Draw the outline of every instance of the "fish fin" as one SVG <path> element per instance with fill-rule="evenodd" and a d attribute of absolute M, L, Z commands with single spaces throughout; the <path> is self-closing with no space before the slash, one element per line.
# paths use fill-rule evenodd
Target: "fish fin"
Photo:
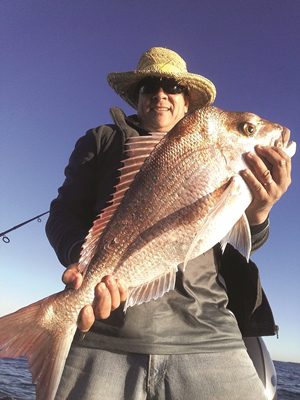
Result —
<path fill-rule="evenodd" d="M 115 191 L 110 202 L 107 207 L 102 210 L 95 220 L 82 246 L 79 262 L 78 270 L 84 275 L 91 260 L 94 256 L 99 238 L 110 220 L 115 213 L 122 201 L 127 191 L 144 162 L 155 147 L 166 134 L 156 132 L 147 136 L 130 137 L 125 144 L 125 149 L 124 153 L 127 158 L 122 161 L 123 166 L 119 169 L 120 173 L 119 182 L 115 187 Z"/>
<path fill-rule="evenodd" d="M 251 233 L 249 223 L 245 213 L 242 216 L 233 227 L 228 234 L 224 237 L 220 243 L 223 253 L 225 249 L 228 242 L 230 244 L 234 247 L 249 261 L 251 249 Z"/>
<path fill-rule="evenodd" d="M 187 253 L 183 264 L 185 268 L 188 261 L 207 251 L 217 243 L 212 240 L 206 238 L 216 238 L 215 231 L 219 231 L 219 237 L 225 238 L 231 230 L 234 225 L 240 220 L 245 210 L 252 200 L 251 194 L 244 180 L 238 175 L 232 178 L 216 204 L 207 215 L 200 229 L 195 236 L 191 244 Z M 246 257 L 249 256 L 251 248 L 251 236 L 248 221 L 243 220 L 240 224 L 237 224 L 236 229 L 230 237 L 230 241 L 241 250 Z M 237 229 L 243 229 L 239 236 Z M 222 241 L 224 247 L 225 240 Z"/>
<path fill-rule="evenodd" d="M 70 328 L 64 331 L 62 325 L 54 327 L 54 313 L 51 311 L 53 302 L 57 299 L 58 294 L 56 294 L 25 307 L 13 313 L 0 318 L 0 358 L 6 357 L 13 358 L 23 356 L 27 358 L 32 375 L 32 380 L 36 387 L 37 400 L 53 400 L 59 384 L 64 366 L 76 328 L 76 323 Z M 47 329 L 46 325 L 51 328 Z"/>
<path fill-rule="evenodd" d="M 133 288 L 129 288 L 129 295 L 125 304 L 124 309 L 125 313 L 127 308 L 147 302 L 153 299 L 154 300 L 162 296 L 169 291 L 175 289 L 175 281 L 176 279 L 177 265 L 176 268 L 172 268 L 166 273 L 151 281 L 139 286 Z"/>

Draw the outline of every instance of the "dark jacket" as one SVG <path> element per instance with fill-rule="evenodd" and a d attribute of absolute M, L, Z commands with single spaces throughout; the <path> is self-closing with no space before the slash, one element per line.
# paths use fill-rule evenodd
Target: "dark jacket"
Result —
<path fill-rule="evenodd" d="M 87 233 L 95 218 L 111 198 L 118 176 L 118 169 L 121 165 L 120 161 L 123 157 L 123 149 L 126 138 L 143 134 L 147 136 L 147 132 L 137 127 L 134 117 L 128 120 L 120 109 L 112 109 L 111 112 L 116 125 L 104 125 L 97 128 L 88 130 L 86 134 L 78 140 L 72 153 L 68 165 L 65 170 L 65 181 L 58 191 L 58 197 L 51 202 L 50 215 L 46 225 L 46 233 L 50 242 L 54 249 L 60 262 L 66 267 L 72 263 L 77 262 L 79 257 L 81 246 Z"/>
<path fill-rule="evenodd" d="M 135 116 L 127 118 L 120 109 L 115 108 L 111 110 L 115 125 L 104 125 L 88 131 L 77 143 L 65 171 L 66 178 L 63 185 L 58 189 L 59 195 L 51 204 L 50 215 L 46 225 L 46 232 L 49 240 L 62 264 L 66 266 L 78 261 L 82 243 L 94 219 L 110 200 L 113 189 L 118 179 L 118 169 L 123 156 L 123 150 L 126 139 L 132 136 L 147 135 L 147 132 L 141 129 Z M 237 251 L 228 245 L 222 257 L 220 272 L 224 278 L 226 284 L 229 300 L 228 306 L 235 315 L 241 331 L 244 336 L 258 336 L 275 334 L 276 328 L 271 310 L 265 295 L 261 288 L 257 267 L 252 262 L 248 263 Z M 268 224 L 266 223 L 252 230 L 252 240 L 253 248 L 259 248 L 268 237 Z"/>
<path fill-rule="evenodd" d="M 257 336 L 266 336 L 273 335 L 278 333 L 278 327 L 275 323 L 271 308 L 264 292 L 262 288 L 258 269 L 255 263 L 250 260 L 248 261 L 235 249 L 231 245 L 227 245 L 221 259 L 221 263 L 220 272 L 225 281 L 229 300 L 227 307 L 233 312 L 237 320 L 241 332 L 244 337 Z"/>

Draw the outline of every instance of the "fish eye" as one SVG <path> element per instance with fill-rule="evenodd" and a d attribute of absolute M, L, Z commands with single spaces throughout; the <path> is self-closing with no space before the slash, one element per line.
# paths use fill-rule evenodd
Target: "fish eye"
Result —
<path fill-rule="evenodd" d="M 254 135 L 256 131 L 256 127 L 252 123 L 246 122 L 241 124 L 241 129 L 242 133 L 243 133 L 248 136 L 252 136 Z"/>

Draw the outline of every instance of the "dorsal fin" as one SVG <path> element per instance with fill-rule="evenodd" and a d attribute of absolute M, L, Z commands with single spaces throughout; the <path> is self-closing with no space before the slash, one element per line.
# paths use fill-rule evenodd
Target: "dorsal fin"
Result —
<path fill-rule="evenodd" d="M 139 171 L 145 160 L 165 134 L 156 132 L 146 136 L 130 137 L 125 144 L 125 149 L 124 153 L 126 157 L 122 162 L 123 166 L 119 170 L 121 175 L 118 183 L 115 187 L 115 191 L 112 199 L 105 209 L 97 216 L 86 238 L 81 250 L 78 270 L 84 275 L 89 264 L 95 253 L 95 252 L 99 238 L 107 225 L 118 208 L 123 199 L 125 194 Z"/>

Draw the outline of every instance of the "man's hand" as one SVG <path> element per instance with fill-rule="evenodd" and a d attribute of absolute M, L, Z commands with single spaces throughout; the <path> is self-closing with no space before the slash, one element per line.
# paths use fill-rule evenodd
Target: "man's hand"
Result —
<path fill-rule="evenodd" d="M 253 201 L 247 209 L 246 214 L 250 225 L 257 225 L 264 222 L 267 218 L 273 206 L 287 190 L 291 182 L 291 160 L 281 148 L 269 146 L 255 146 L 256 153 L 246 153 L 245 160 L 250 168 L 240 172 L 242 176 L 251 190 L 253 197 Z"/>
<path fill-rule="evenodd" d="M 109 317 L 112 311 L 119 307 L 122 302 L 126 301 L 127 295 L 127 290 L 124 284 L 119 280 L 110 275 L 103 277 L 100 283 L 95 286 L 95 295 L 93 305 L 87 305 L 82 308 L 79 315 L 77 325 L 82 332 L 87 332 L 91 327 L 96 319 L 105 319 Z M 79 289 L 83 281 L 83 276 L 78 270 L 78 264 L 71 264 L 64 273 L 62 279 L 65 284 L 70 288 L 75 289 Z"/>

